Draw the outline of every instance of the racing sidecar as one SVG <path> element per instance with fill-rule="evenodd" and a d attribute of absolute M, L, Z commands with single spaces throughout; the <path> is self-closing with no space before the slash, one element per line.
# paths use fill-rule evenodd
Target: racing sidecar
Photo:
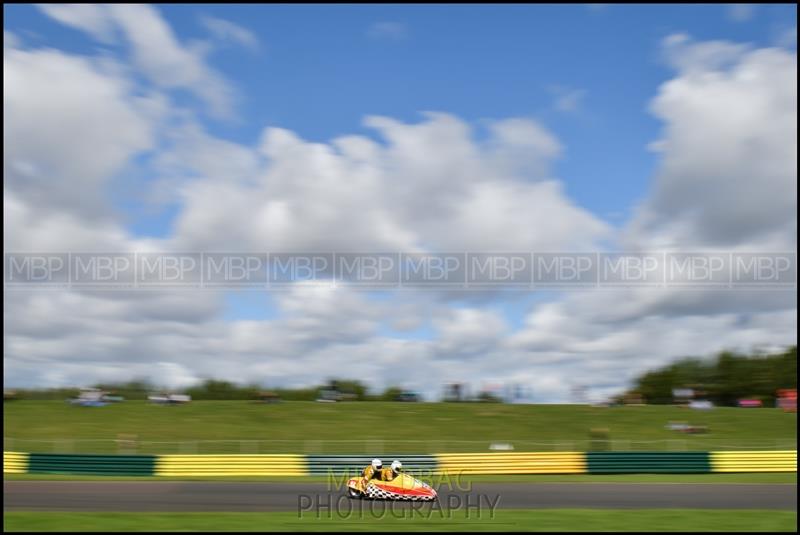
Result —
<path fill-rule="evenodd" d="M 349 496 L 353 498 L 381 499 L 388 500 L 432 501 L 437 499 L 437 492 L 429 485 L 405 473 L 401 473 L 390 481 L 384 481 L 373 479 L 367 482 L 363 477 L 350 478 L 347 484 Z"/>

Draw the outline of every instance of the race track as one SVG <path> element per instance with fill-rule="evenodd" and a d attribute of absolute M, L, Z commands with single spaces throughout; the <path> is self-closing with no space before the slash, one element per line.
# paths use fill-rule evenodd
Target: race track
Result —
<path fill-rule="evenodd" d="M 385 507 L 385 503 L 346 499 L 344 489 L 330 489 L 322 483 L 212 482 L 186 481 L 182 482 L 60 481 L 4 481 L 4 510 L 120 511 L 137 512 L 153 511 L 316 511 L 320 505 L 324 515 L 333 510 Z M 492 507 L 525 509 L 534 508 L 679 508 L 772 509 L 797 510 L 797 486 L 792 484 L 640 484 L 618 483 L 475 483 L 470 490 L 439 487 L 439 506 L 443 508 L 475 507 L 482 508 Z M 391 507 L 420 507 L 416 504 L 395 502 Z"/>

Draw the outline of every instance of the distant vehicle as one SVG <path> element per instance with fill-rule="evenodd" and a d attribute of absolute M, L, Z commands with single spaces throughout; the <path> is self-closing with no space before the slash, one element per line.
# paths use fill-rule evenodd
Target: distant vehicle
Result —
<path fill-rule="evenodd" d="M 336 402 L 341 399 L 341 395 L 338 391 L 331 389 L 322 389 L 319 393 L 319 397 L 315 400 L 318 402 Z"/>
<path fill-rule="evenodd" d="M 153 403 L 162 404 L 174 404 L 187 403 L 191 401 L 191 396 L 184 394 L 156 394 L 148 396 L 148 400 Z"/>
<path fill-rule="evenodd" d="M 783 409 L 786 412 L 796 412 L 797 408 L 797 389 L 779 389 L 777 392 L 776 406 Z"/>
<path fill-rule="evenodd" d="M 343 391 L 333 388 L 323 388 L 319 390 L 319 395 L 316 401 L 319 402 L 327 402 L 350 401 L 354 401 L 358 399 L 358 397 L 356 393 L 348 391 Z"/>
<path fill-rule="evenodd" d="M 71 404 L 83 406 L 99 407 L 108 404 L 108 401 L 104 399 L 106 394 L 104 391 L 96 388 L 85 388 L 80 390 L 79 397 L 68 400 Z"/>
<path fill-rule="evenodd" d="M 671 430 L 681 432 L 689 434 L 701 434 L 710 432 L 708 426 L 704 425 L 692 425 L 685 422 L 669 422 L 665 428 Z"/>
<path fill-rule="evenodd" d="M 420 397 L 417 393 L 408 391 L 404 391 L 399 394 L 395 397 L 395 401 L 404 402 L 416 402 L 420 401 Z"/>
<path fill-rule="evenodd" d="M 276 392 L 270 391 L 263 391 L 258 393 L 258 401 L 265 403 L 277 403 L 281 401 L 280 396 Z"/>
<path fill-rule="evenodd" d="M 761 400 L 757 399 L 740 399 L 738 402 L 739 407 L 747 408 L 758 407 L 762 407 L 763 404 Z"/>

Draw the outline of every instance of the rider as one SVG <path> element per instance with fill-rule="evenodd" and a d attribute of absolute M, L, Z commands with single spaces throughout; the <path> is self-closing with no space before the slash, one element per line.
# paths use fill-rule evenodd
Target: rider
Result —
<path fill-rule="evenodd" d="M 391 480 L 399 476 L 402 469 L 402 463 L 398 460 L 394 460 L 391 464 L 387 476 L 388 476 L 387 480 Z"/>
<path fill-rule="evenodd" d="M 381 459 L 375 458 L 362 472 L 365 482 L 376 477 L 380 479 L 383 471 L 383 467 Z"/>

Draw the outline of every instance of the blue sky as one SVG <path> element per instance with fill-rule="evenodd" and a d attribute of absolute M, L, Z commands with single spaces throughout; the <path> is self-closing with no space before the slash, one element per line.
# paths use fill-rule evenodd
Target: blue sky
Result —
<path fill-rule="evenodd" d="M 732 74 L 762 65 L 759 53 L 776 55 L 784 76 L 786 58 L 797 57 L 795 5 L 225 5 L 219 4 L 88 10 L 4 5 L 6 44 L 15 81 L 6 108 L 37 109 L 25 97 L 48 98 L 49 117 L 16 116 L 7 132 L 22 132 L 7 149 L 9 165 L 4 190 L 20 214 L 48 214 L 38 220 L 86 239 L 57 239 L 30 223 L 12 237 L 32 250 L 70 243 L 158 247 L 269 250 L 272 243 L 314 248 L 328 236 L 350 251 L 432 243 L 453 251 L 474 244 L 476 250 L 601 246 L 633 235 L 642 246 L 695 244 L 716 248 L 714 240 L 699 241 L 731 212 L 747 213 L 760 240 L 733 242 L 744 249 L 757 242 L 781 251 L 797 207 L 773 198 L 772 218 L 754 213 L 745 201 L 755 195 L 746 174 L 770 176 L 775 157 L 791 156 L 787 131 L 776 138 L 746 117 L 731 128 L 745 94 L 763 109 L 766 124 L 792 114 L 778 88 L 741 86 Z M 229 292 L 198 305 L 179 297 L 159 296 L 179 323 L 182 306 L 209 313 L 201 333 L 229 329 L 234 344 L 250 349 L 249 329 L 287 333 L 287 341 L 263 352 L 273 355 L 299 347 L 325 361 L 341 341 L 364 351 L 394 351 L 416 342 L 435 368 L 455 355 L 466 355 L 478 373 L 491 374 L 473 355 L 477 352 L 517 355 L 510 377 L 561 357 L 568 363 L 588 354 L 623 355 L 640 350 L 632 341 L 651 338 L 654 318 L 673 318 L 687 338 L 661 350 L 663 360 L 696 346 L 700 315 L 719 341 L 697 350 L 711 351 L 721 345 L 755 343 L 775 333 L 733 333 L 716 310 L 739 314 L 747 299 L 719 306 L 694 296 L 593 296 L 557 291 L 464 295 L 401 296 L 389 291 L 346 296 L 365 310 L 364 326 L 376 317 L 373 335 L 356 328 L 336 343 L 335 331 L 348 330 L 325 307 L 302 309 L 303 290 L 280 293 Z M 389 172 L 345 194 L 326 186 L 331 179 L 326 166 L 314 167 L 313 145 L 285 139 L 287 134 L 330 148 L 340 136 L 362 136 L 388 149 L 372 163 L 391 168 L 390 147 L 413 160 L 417 153 L 403 153 L 404 135 L 431 141 L 412 171 Z M 472 128 L 472 145 L 495 142 L 493 128 L 510 119 L 525 121 L 530 151 L 545 164 L 527 176 L 510 176 L 488 156 L 481 164 L 498 173 L 484 182 L 450 175 L 470 172 L 447 158 L 459 124 Z M 76 115 L 102 110 L 131 125 L 97 127 L 94 146 L 65 151 L 63 168 L 82 170 L 80 161 L 101 154 L 123 154 L 103 180 L 57 175 L 33 183 L 22 177 L 40 161 L 58 170 L 51 159 L 69 140 L 49 148 L 46 144 Z M 50 65 L 47 50 L 58 50 L 60 61 L 92 60 L 71 68 L 99 85 L 124 88 L 103 107 L 72 94 L 59 108 L 59 79 L 51 89 L 24 84 Z M 687 147 L 657 153 L 647 147 L 656 140 L 670 140 L 675 125 L 683 132 L 703 132 L 713 161 L 702 161 Z M 641 307 L 641 315 L 615 334 L 587 310 L 604 311 L 625 304 Z M 765 152 L 741 164 L 742 176 L 725 177 L 724 162 L 737 162 L 737 142 L 761 135 Z M 722 187 L 743 203 L 735 206 L 702 198 L 692 186 Z M 427 210 L 463 198 L 474 214 Z M 102 207 L 69 195 L 103 187 Z M 146 46 L 160 31 L 169 37 L 162 59 Z M 713 101 L 730 90 L 738 104 L 720 112 Z M 732 60 L 733 67 L 723 67 L 696 52 L 709 51 Z M 303 314 L 314 317 L 320 336 L 310 343 Z M 396 121 L 371 128 L 363 123 L 371 115 Z M 730 75 L 726 85 L 709 89 L 702 81 Z M 216 98 L 231 102 L 230 114 L 212 110 Z M 154 108 L 165 105 L 155 120 L 141 106 L 147 99 Z M 769 300 L 759 310 L 793 310 Z M 797 176 L 789 159 L 780 180 Z M 142 132 L 140 138 L 115 140 L 124 131 Z M 96 214 L 109 212 L 114 221 L 100 226 Z M 561 189 L 552 192 L 540 183 L 555 178 Z M 428 111 L 447 113 L 452 121 L 426 117 Z M 693 218 L 699 213 L 708 214 L 701 228 Z M 609 350 L 623 342 L 636 348 Z M 286 380 L 303 381 L 298 371 Z M 684 103 L 705 102 L 698 109 Z"/>

